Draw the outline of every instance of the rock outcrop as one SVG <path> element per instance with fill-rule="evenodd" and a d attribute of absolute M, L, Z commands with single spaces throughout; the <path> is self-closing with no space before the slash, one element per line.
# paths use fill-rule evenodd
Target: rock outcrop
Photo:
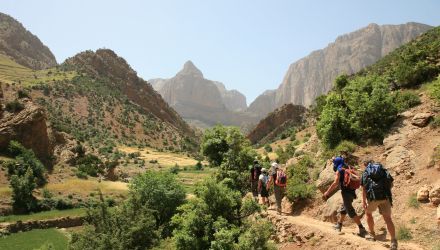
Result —
<path fill-rule="evenodd" d="M 8 15 L 0 13 L 0 52 L 5 54 L 10 57 L 16 62 L 24 66 L 37 70 L 53 67 L 57 65 L 56 59 L 50 50 L 35 36 L 23 27 L 23 25 Z"/>
<path fill-rule="evenodd" d="M 427 25 L 416 23 L 409 23 L 400 25 L 383 25 L 371 24 L 364 28 L 338 37 L 334 42 L 330 44 L 324 49 L 318 50 L 290 65 L 290 66 L 282 82 L 274 94 L 260 96 L 251 104 L 249 109 L 256 113 L 263 114 L 281 106 L 286 103 L 292 103 L 307 106 L 311 105 L 319 95 L 327 93 L 332 87 L 333 80 L 339 75 L 343 73 L 352 74 L 372 64 L 396 48 L 403 44 L 408 42 L 433 27 Z M 271 107 L 267 105 L 272 103 L 275 105 Z"/>
<path fill-rule="evenodd" d="M 46 115 L 43 109 L 30 101 L 24 101 L 24 109 L 17 113 L 13 113 L 5 112 L 4 116 L 0 120 L 0 151 L 6 150 L 11 140 L 15 140 L 21 143 L 24 147 L 32 149 L 36 155 L 46 166 L 51 164 L 51 158 L 53 151 L 49 137 L 46 122 Z"/>
<path fill-rule="evenodd" d="M 149 81 L 157 91 L 161 94 L 165 101 L 181 115 L 186 121 L 195 121 L 194 124 L 202 124 L 206 127 L 212 126 L 219 123 L 227 125 L 243 126 L 242 125 L 257 122 L 256 118 L 243 112 L 235 112 L 241 110 L 246 103 L 242 95 L 235 91 L 227 91 L 222 84 L 204 78 L 202 73 L 191 61 L 187 61 L 184 65 L 183 69 L 172 78 L 168 79 L 154 79 Z"/>
<path fill-rule="evenodd" d="M 259 122 L 255 128 L 249 133 L 247 137 L 253 144 L 258 143 L 262 144 L 271 139 L 275 138 L 279 133 L 283 131 L 290 126 L 294 126 L 302 124 L 304 122 L 306 109 L 303 106 L 290 104 L 287 104 L 271 113 L 265 118 Z"/>

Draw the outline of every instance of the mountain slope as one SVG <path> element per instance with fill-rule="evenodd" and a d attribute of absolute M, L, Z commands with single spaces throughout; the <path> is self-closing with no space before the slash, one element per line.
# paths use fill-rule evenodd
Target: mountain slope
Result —
<path fill-rule="evenodd" d="M 281 84 L 275 92 L 275 95 L 267 95 L 263 98 L 257 98 L 250 106 L 249 110 L 264 116 L 267 110 L 272 110 L 286 103 L 292 103 L 307 106 L 311 105 L 316 97 L 329 91 L 332 87 L 332 83 L 335 78 L 342 73 L 351 74 L 355 73 L 367 66 L 372 64 L 396 48 L 403 44 L 408 42 L 433 27 L 427 25 L 415 23 L 409 23 L 400 25 L 386 25 L 380 26 L 376 24 L 371 24 L 364 28 L 338 37 L 333 43 L 329 44 L 326 48 L 312 52 L 309 56 L 305 57 L 290 65 L 288 70 Z M 275 105 L 271 107 L 266 107 L 271 103 Z M 259 109 L 258 107 L 265 107 L 266 110 Z"/>
<path fill-rule="evenodd" d="M 222 84 L 204 78 L 202 73 L 190 60 L 184 64 L 184 68 L 172 78 L 168 79 L 156 79 L 150 80 L 156 90 L 161 94 L 165 101 L 179 113 L 185 120 L 190 121 L 194 124 L 204 127 L 208 127 L 220 123 L 227 125 L 244 126 L 247 124 L 256 122 L 256 118 L 243 112 L 235 112 L 230 109 L 240 110 L 245 105 L 245 100 L 240 99 L 242 95 L 235 91 L 227 91 Z M 238 97 L 237 101 L 230 101 L 236 98 L 234 97 Z M 226 106 L 225 101 L 229 103 Z"/>
<path fill-rule="evenodd" d="M 55 57 L 49 49 L 35 36 L 24 28 L 22 24 L 6 14 L 0 13 L 0 51 L 13 59 L 17 63 L 35 70 L 43 69 L 53 67 L 57 64 Z"/>

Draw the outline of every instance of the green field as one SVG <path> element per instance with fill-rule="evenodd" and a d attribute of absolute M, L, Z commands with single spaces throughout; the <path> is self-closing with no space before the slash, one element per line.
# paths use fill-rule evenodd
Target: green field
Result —
<path fill-rule="evenodd" d="M 11 84 L 14 83 L 19 84 L 26 87 L 35 84 L 42 82 L 46 83 L 58 80 L 68 79 L 72 79 L 76 74 L 75 72 L 68 72 L 60 71 L 54 68 L 43 70 L 33 70 L 18 64 L 5 55 L 0 53 L 0 82 Z"/>
<path fill-rule="evenodd" d="M 57 250 L 67 249 L 68 241 L 68 237 L 58 229 L 37 229 L 32 231 L 16 233 L 9 236 L 3 237 L 0 238 L 0 249 L 5 250 L 31 250 L 40 248 L 43 244 L 50 243 Z"/>
<path fill-rule="evenodd" d="M 32 214 L 22 215 L 18 215 L 0 216 L 0 222 L 13 222 L 17 221 L 42 220 L 58 218 L 63 217 L 68 217 L 66 216 L 73 217 L 83 216 L 87 213 L 85 208 L 74 208 L 76 209 L 58 210 L 54 210 L 41 212 Z"/>

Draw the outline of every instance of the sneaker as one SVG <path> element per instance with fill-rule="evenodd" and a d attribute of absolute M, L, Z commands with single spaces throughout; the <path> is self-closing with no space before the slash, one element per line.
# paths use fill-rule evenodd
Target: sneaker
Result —
<path fill-rule="evenodd" d="M 342 224 L 340 223 L 336 223 L 333 227 L 337 232 L 341 232 L 342 226 Z"/>
<path fill-rule="evenodd" d="M 358 235 L 357 233 L 358 236 L 364 238 L 367 234 L 368 236 L 368 233 L 365 228 L 360 228 L 359 231 Z"/>
<path fill-rule="evenodd" d="M 397 250 L 398 245 L 397 240 L 393 240 L 391 241 L 390 250 Z"/>

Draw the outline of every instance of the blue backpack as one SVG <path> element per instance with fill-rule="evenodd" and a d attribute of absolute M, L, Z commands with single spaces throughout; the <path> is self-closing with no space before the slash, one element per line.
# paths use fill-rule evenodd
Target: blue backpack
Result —
<path fill-rule="evenodd" d="M 367 194 L 367 198 L 369 201 L 376 200 L 382 200 L 387 199 L 392 201 L 391 188 L 392 184 L 394 180 L 390 173 L 379 163 L 369 163 L 362 175 L 362 185 L 366 188 Z"/>

